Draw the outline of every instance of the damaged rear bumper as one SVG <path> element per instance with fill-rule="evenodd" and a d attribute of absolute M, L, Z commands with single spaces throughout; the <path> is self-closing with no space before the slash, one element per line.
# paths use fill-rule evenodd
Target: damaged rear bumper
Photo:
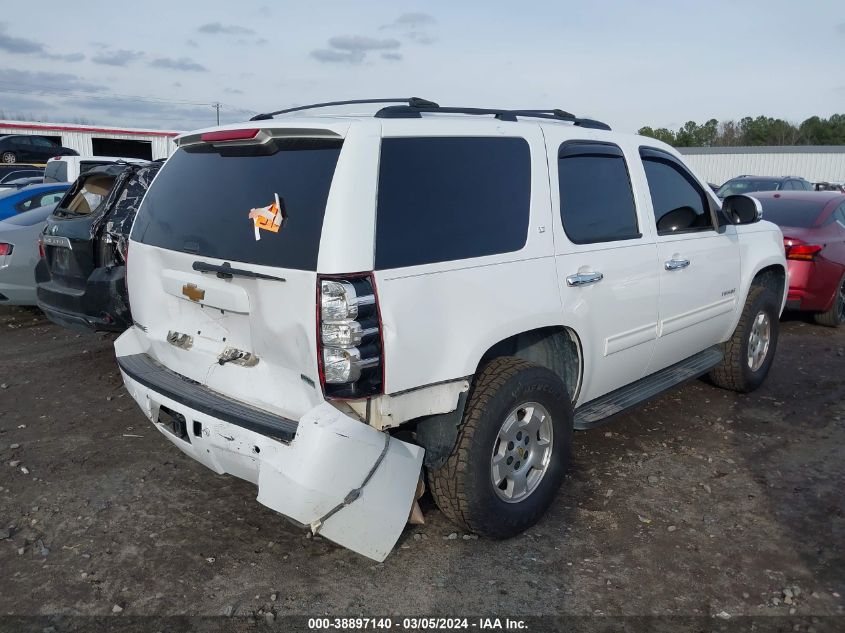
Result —
<path fill-rule="evenodd" d="M 171 372 L 143 354 L 120 355 L 121 339 L 134 335 L 132 329 L 117 340 L 118 358 L 126 388 L 155 426 L 181 450 L 218 474 L 231 474 L 258 485 L 257 501 L 347 548 L 379 561 L 384 560 L 396 543 L 406 523 L 414 500 L 424 451 L 420 447 L 405 443 L 343 414 L 328 403 L 322 403 L 294 422 L 224 397 Z M 177 426 L 169 424 L 174 418 L 179 421 Z"/>
<path fill-rule="evenodd" d="M 96 268 L 84 282 L 84 288 L 73 288 L 52 280 L 44 259 L 36 266 L 37 294 L 37 305 L 52 321 L 63 327 L 80 330 L 109 331 L 122 332 L 129 326 L 131 319 L 128 304 L 125 279 L 125 266 L 117 266 Z"/>

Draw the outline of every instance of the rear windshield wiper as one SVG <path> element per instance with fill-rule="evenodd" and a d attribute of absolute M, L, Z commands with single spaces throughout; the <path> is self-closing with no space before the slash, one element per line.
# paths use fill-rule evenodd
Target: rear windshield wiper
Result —
<path fill-rule="evenodd" d="M 233 268 L 227 261 L 221 265 L 214 265 L 199 261 L 195 261 L 192 266 L 193 270 L 203 273 L 216 273 L 217 278 L 226 279 L 230 279 L 235 276 L 250 278 L 271 280 L 284 282 L 287 280 L 280 277 L 268 275 L 244 269 Z"/>

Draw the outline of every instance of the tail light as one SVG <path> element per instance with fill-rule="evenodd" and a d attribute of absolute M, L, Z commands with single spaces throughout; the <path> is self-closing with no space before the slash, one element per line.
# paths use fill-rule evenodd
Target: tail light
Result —
<path fill-rule="evenodd" d="M 11 254 L 13 250 L 13 245 L 8 243 L 4 243 L 0 242 L 0 256 L 7 256 Z"/>
<path fill-rule="evenodd" d="M 785 237 L 783 239 L 785 255 L 787 260 L 813 261 L 818 253 L 824 249 L 823 245 L 809 244 L 797 238 Z"/>
<path fill-rule="evenodd" d="M 384 378 L 383 342 L 381 321 L 374 278 L 371 273 L 343 276 L 319 276 L 317 287 L 317 346 L 320 380 L 324 395 L 331 399 L 361 399 L 382 393 Z"/>
<path fill-rule="evenodd" d="M 40 234 L 37 241 L 39 257 L 40 259 L 44 259 L 46 258 L 46 254 L 44 244 L 41 236 Z"/>
<path fill-rule="evenodd" d="M 222 142 L 248 140 L 255 138 L 258 134 L 260 130 L 257 128 L 251 128 L 249 129 L 223 130 L 204 133 L 200 136 L 203 142 Z"/>

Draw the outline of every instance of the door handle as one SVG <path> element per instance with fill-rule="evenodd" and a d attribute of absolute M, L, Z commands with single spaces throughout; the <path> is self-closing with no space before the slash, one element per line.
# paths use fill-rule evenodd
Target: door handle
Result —
<path fill-rule="evenodd" d="M 588 272 L 586 273 L 579 273 L 567 276 L 566 279 L 567 285 L 573 287 L 586 285 L 596 283 L 603 279 L 603 274 L 599 272 Z"/>
<path fill-rule="evenodd" d="M 667 271 L 678 270 L 688 267 L 690 265 L 690 261 L 686 259 L 674 259 L 674 258 L 665 262 L 665 268 Z"/>

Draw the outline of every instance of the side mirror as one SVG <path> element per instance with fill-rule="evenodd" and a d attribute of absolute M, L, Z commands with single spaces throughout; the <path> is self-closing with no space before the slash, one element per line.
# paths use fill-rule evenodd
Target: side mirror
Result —
<path fill-rule="evenodd" d="M 724 198 L 722 202 L 722 211 L 730 223 L 737 225 L 751 224 L 760 221 L 763 216 L 763 211 L 761 203 L 755 197 L 739 194 L 741 195 L 730 195 Z"/>

